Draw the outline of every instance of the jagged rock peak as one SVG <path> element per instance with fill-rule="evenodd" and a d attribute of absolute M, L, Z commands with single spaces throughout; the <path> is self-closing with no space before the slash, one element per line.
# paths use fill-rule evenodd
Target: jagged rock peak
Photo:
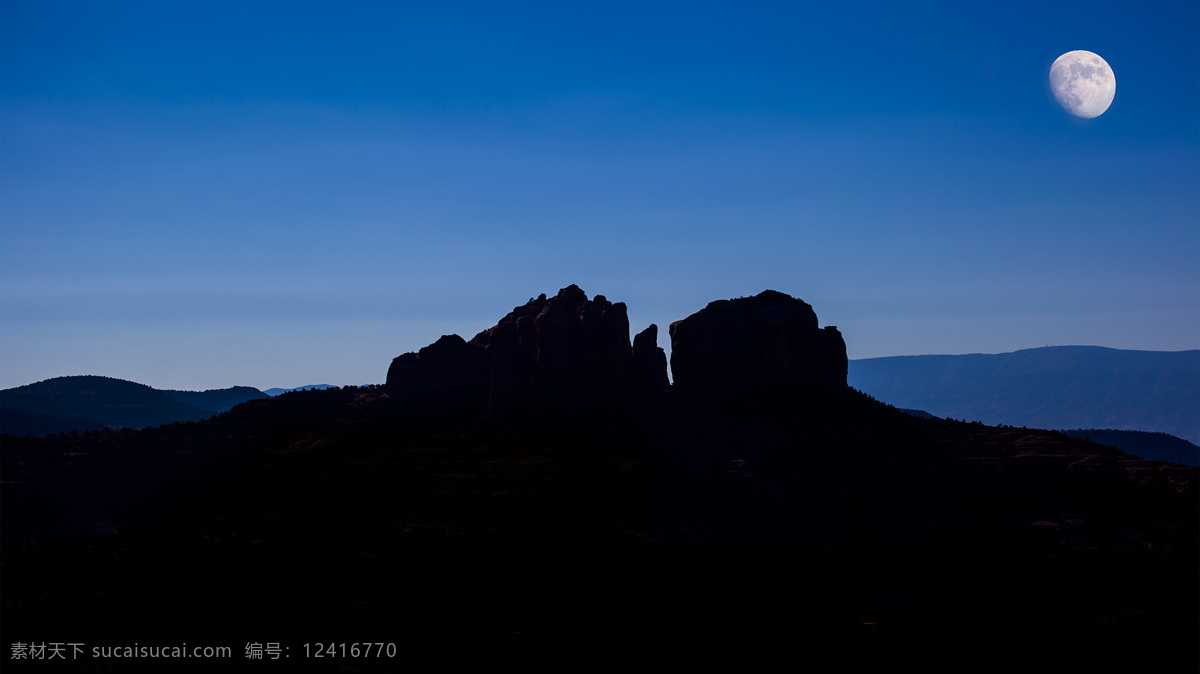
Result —
<path fill-rule="evenodd" d="M 494 326 L 477 334 L 468 343 L 455 336 L 445 337 L 416 354 L 406 354 L 395 359 L 388 375 L 388 391 L 406 400 L 427 387 L 442 397 L 451 393 L 463 400 L 485 399 L 492 408 L 564 401 L 618 398 L 631 393 L 666 389 L 666 360 L 655 356 L 657 327 L 639 343 L 640 360 L 635 364 L 634 350 L 630 343 L 626 304 L 611 302 L 601 294 L 589 301 L 585 292 L 576 285 L 569 285 L 548 300 L 544 293 L 508 313 Z M 431 380 L 440 373 L 456 382 L 448 391 L 446 385 Z"/>
<path fill-rule="evenodd" d="M 573 305 L 586 303 L 587 299 L 586 293 L 575 284 L 572 284 L 559 291 L 553 299 L 551 303 L 565 303 Z M 602 300 L 604 296 L 597 296 Z"/>
<path fill-rule="evenodd" d="M 469 344 L 485 349 L 491 360 L 491 399 L 493 404 L 520 403 L 530 400 L 607 397 L 627 391 L 630 385 L 632 353 L 626 307 L 623 303 L 612 304 L 602 294 L 589 301 L 585 292 L 575 284 L 560 290 L 553 298 L 546 300 L 543 295 L 512 311 L 495 326 L 476 335 Z"/>
<path fill-rule="evenodd" d="M 633 365 L 634 379 L 640 389 L 644 392 L 653 393 L 669 391 L 670 383 L 667 373 L 667 361 L 665 352 L 662 348 L 657 346 L 657 338 L 658 328 L 656 324 L 650 324 L 645 330 L 635 335 L 633 343 Z"/>
<path fill-rule="evenodd" d="M 801 300 L 777 291 L 767 290 L 752 297 L 711 302 L 702 310 L 670 326 L 672 350 L 671 366 L 675 384 L 683 390 L 719 394 L 766 387 L 819 386 L 845 387 L 847 364 L 844 341 L 835 327 L 819 328 L 817 317 L 811 306 Z"/>

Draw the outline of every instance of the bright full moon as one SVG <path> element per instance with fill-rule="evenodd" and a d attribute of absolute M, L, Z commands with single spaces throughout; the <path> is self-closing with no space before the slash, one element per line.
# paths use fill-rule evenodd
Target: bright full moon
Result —
<path fill-rule="evenodd" d="M 1097 54 L 1084 50 L 1076 50 L 1063 54 L 1054 61 L 1049 74 L 1051 88 L 1058 102 L 1070 113 L 1081 118 L 1095 118 L 1107 110 L 1115 96 L 1115 76 L 1108 64 Z"/>

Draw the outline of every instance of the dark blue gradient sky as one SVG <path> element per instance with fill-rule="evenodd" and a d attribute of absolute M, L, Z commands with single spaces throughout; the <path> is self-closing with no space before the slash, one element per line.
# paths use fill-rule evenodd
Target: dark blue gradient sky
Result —
<path fill-rule="evenodd" d="M 455 331 L 469 338 L 527 299 L 571 284 L 628 304 L 633 331 L 683 318 L 711 301 L 774 289 L 800 297 L 845 334 L 850 358 L 929 353 L 1000 352 L 1054 343 L 1162 350 L 1200 349 L 1200 12 L 1196 3 L 839 3 L 814 9 L 806 3 L 439 3 L 4 2 L 0 19 L 0 388 L 69 374 L 103 374 L 168 388 L 381 383 L 391 358 Z M 1109 111 L 1092 121 L 1073 118 L 1055 104 L 1046 79 L 1053 59 L 1074 48 L 1099 52 L 1115 70 L 1118 93 Z"/>

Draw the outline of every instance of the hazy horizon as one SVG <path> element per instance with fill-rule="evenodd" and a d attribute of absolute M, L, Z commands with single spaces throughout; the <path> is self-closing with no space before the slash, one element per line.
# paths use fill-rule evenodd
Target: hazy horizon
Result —
<path fill-rule="evenodd" d="M 1200 8 L 1191 2 L 1152 7 L 1121 3 L 1020 3 L 988 8 L 945 2 L 913 7 L 868 2 L 812 9 L 787 3 L 630 5 L 440 3 L 432 7 L 369 3 L 329 9 L 316 3 L 3 3 L 0 15 L 0 389 L 73 374 L 97 374 L 177 390 L 382 383 L 391 359 L 453 332 L 470 338 L 531 297 L 576 283 L 589 295 L 627 303 L 632 334 L 657 322 L 660 345 L 669 349 L 667 326 L 715 301 L 776 289 L 809 302 L 822 324 L 839 326 L 850 358 L 1008 352 L 1054 344 L 1159 351 L 1200 349 Z M 1077 119 L 1058 107 L 1046 78 L 1055 58 L 1077 48 L 1093 51 L 1110 63 L 1118 86 L 1111 108 L 1095 119 Z"/>
<path fill-rule="evenodd" d="M 254 383 L 240 382 L 202 388 L 183 386 L 161 386 L 153 383 L 133 380 L 115 375 L 102 373 L 71 373 L 57 375 L 10 386 L 0 387 L 4 390 L 37 383 L 51 379 L 80 376 L 97 376 L 123 380 L 145 385 L 160 390 L 193 391 L 198 392 L 231 388 L 239 386 L 248 386 L 263 392 L 271 390 L 290 390 L 328 386 L 342 387 L 347 386 L 363 386 L 384 385 L 384 379 L 377 381 L 343 382 L 339 383 L 331 381 L 296 384 L 284 384 L 258 385 Z M 1043 348 L 1095 348 L 1108 349 L 1112 348 L 1098 345 L 1046 345 L 1041 347 L 1031 347 L 1002 352 L 968 352 L 956 354 L 938 353 L 904 354 L 863 358 L 849 358 L 851 362 L 886 358 L 954 357 L 958 356 L 991 355 L 1004 355 L 1020 351 Z M 1200 349 L 1186 349 L 1173 351 L 1139 350 L 1122 350 L 1160 353 L 1183 353 L 1193 351 L 1200 351 Z M 668 375 L 672 374 L 668 363 Z"/>

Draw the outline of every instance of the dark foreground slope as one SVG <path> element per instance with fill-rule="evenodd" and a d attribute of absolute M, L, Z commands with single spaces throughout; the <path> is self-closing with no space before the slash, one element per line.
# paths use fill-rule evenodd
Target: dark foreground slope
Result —
<path fill-rule="evenodd" d="M 1073 437 L 1084 438 L 1117 448 L 1126 453 L 1144 458 L 1182 464 L 1194 467 L 1200 467 L 1200 447 L 1184 439 L 1163 433 L 1102 429 L 1071 429 L 1062 432 Z"/>
<path fill-rule="evenodd" d="M 100 432 L 44 439 L 4 440 L 2 591 L 6 642 L 66 639 L 88 643 L 210 643 L 283 642 L 298 652 L 306 641 L 398 642 L 405 657 L 533 659 L 567 651 L 591 659 L 649 642 L 686 661 L 720 652 L 746 657 L 784 645 L 855 647 L 859 658 L 985 643 L 1010 653 L 1048 644 L 1062 662 L 1087 662 L 1101 643 L 1106 657 L 1194 658 L 1197 584 L 1196 470 L 1133 459 L 1106 447 L 1044 431 L 1004 429 L 909 417 L 852 391 L 705 403 L 667 399 L 635 409 L 594 407 L 523 416 L 411 415 L 379 388 L 301 392 L 242 406 L 213 420 L 135 432 Z M 370 665 L 404 669 L 410 659 Z"/>
<path fill-rule="evenodd" d="M 516 661 L 558 671 L 594 662 L 755 667 L 768 654 L 794 664 L 857 670 L 909 661 L 961 670 L 1000 660 L 1041 669 L 1095 665 L 1196 667 L 1197 469 L 1128 457 L 1116 449 L 1050 432 L 915 418 L 845 387 L 845 344 L 835 327 L 820 328 L 811 306 L 779 292 L 716 302 L 670 327 L 678 386 L 669 388 L 653 325 L 630 342 L 625 307 L 572 286 L 522 305 L 470 341 L 452 335 L 392 361 L 387 386 L 299 392 L 246 403 L 210 420 L 150 429 L 2 440 L 1 575 L 5 643 L 68 640 L 92 645 L 177 644 L 231 645 L 237 658 L 250 643 L 279 643 L 295 661 L 337 671 L 403 671 Z M 302 657 L 314 644 L 396 643 L 395 656 L 370 660 Z"/>

